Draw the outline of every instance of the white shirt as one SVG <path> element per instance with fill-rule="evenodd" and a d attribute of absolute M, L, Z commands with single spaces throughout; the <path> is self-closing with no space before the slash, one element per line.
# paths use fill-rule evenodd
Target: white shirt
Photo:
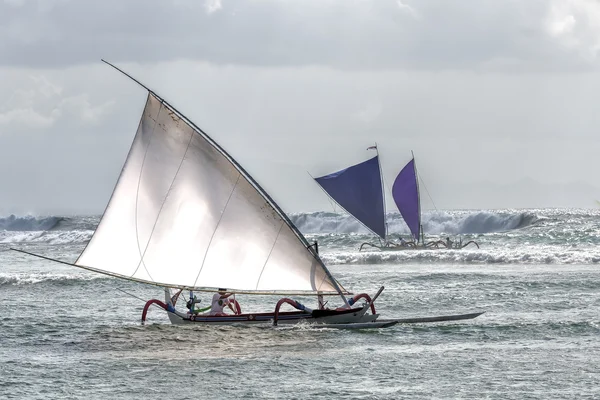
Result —
<path fill-rule="evenodd" d="M 216 292 L 213 296 L 211 304 L 211 309 L 209 315 L 215 315 L 221 313 L 223 313 L 224 307 L 228 305 L 230 301 L 229 299 L 221 299 L 221 294 Z"/>

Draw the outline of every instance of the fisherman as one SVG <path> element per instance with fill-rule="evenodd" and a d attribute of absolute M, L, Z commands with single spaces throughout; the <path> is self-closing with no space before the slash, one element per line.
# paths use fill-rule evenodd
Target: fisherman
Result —
<path fill-rule="evenodd" d="M 450 249 L 452 248 L 453 244 L 453 243 L 448 236 L 446 239 L 446 247 Z"/>
<path fill-rule="evenodd" d="M 400 244 L 402 247 L 406 247 L 408 244 L 404 238 L 400 237 Z"/>
<path fill-rule="evenodd" d="M 235 310 L 233 306 L 232 301 L 228 299 L 233 293 L 226 293 L 225 289 L 220 288 L 218 292 L 213 295 L 210 312 L 209 315 L 214 316 L 223 316 L 228 315 L 223 312 L 225 306 L 228 306 L 235 314 Z"/>

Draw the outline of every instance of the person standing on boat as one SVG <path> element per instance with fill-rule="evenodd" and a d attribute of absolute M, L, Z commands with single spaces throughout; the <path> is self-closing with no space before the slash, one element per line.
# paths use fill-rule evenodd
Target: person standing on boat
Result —
<path fill-rule="evenodd" d="M 211 309 L 209 315 L 220 316 L 228 315 L 223 311 L 225 306 L 228 306 L 235 314 L 235 310 L 232 304 L 232 301 L 228 299 L 233 293 L 226 293 L 225 289 L 219 289 L 219 291 L 213 295 L 211 306 Z"/>
<path fill-rule="evenodd" d="M 453 243 L 448 236 L 446 239 L 446 247 L 449 249 L 451 249 L 453 245 Z"/>

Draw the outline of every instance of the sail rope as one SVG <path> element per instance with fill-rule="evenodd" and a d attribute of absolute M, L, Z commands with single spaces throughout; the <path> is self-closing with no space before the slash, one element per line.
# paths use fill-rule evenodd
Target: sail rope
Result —
<path fill-rule="evenodd" d="M 203 259 L 198 273 L 196 278 L 194 282 L 194 287 L 198 280 L 201 273 L 213 240 L 216 233 L 225 214 L 225 210 L 226 210 L 233 195 L 239 183 L 242 174 L 238 172 L 238 177 L 235 184 L 232 189 L 230 194 L 223 208 L 218 221 L 214 229 L 207 247 L 205 251 Z"/>
<path fill-rule="evenodd" d="M 115 288 L 115 290 L 119 291 L 129 296 L 137 299 L 145 303 L 148 301 L 137 296 L 123 290 L 118 288 Z"/>
<path fill-rule="evenodd" d="M 384 221 L 385 231 L 385 236 L 382 241 L 380 237 L 380 242 L 385 243 L 387 240 L 388 233 L 387 210 L 386 198 L 385 194 L 386 190 L 385 180 L 381 165 L 379 152 L 377 142 L 375 142 L 375 150 L 378 158 L 378 162 L 381 181 L 382 188 L 383 210 Z M 367 148 L 367 152 L 370 148 Z"/>
<path fill-rule="evenodd" d="M 332 207 L 334 214 L 336 214 L 335 221 L 335 231 L 334 231 L 336 235 L 338 234 L 339 224 L 342 216 L 337 213 L 336 204 L 331 198 L 332 197 L 328 197 L 329 202 Z"/>
<path fill-rule="evenodd" d="M 142 174 L 143 174 L 145 164 L 149 149 L 152 143 L 155 133 L 157 122 L 160 116 L 160 113 L 163 108 L 162 104 L 158 111 L 154 125 L 152 130 L 152 134 L 147 145 L 142 162 L 138 179 L 135 202 L 135 225 L 136 241 L 140 257 L 140 261 L 137 267 L 131 276 L 133 277 L 138 271 L 140 266 L 143 265 L 150 278 L 154 281 L 154 280 L 149 273 L 143 261 L 144 255 L 147 248 L 149 241 L 146 245 L 146 249 L 145 248 L 143 255 L 142 253 L 140 245 L 138 225 L 138 214 L 139 194 Z"/>
<path fill-rule="evenodd" d="M 139 300 L 147 304 L 144 310 L 143 317 L 144 319 L 146 314 L 146 307 L 148 307 L 149 303 L 152 304 L 151 302 L 157 301 L 160 302 L 160 300 L 156 299 L 145 300 L 128 292 L 125 291 L 118 288 L 114 288 L 117 290 L 129 296 Z M 174 310 L 166 309 L 165 310 L 166 312 L 171 314 L 178 315 L 177 314 Z M 143 325 L 145 323 L 145 319 L 142 322 Z"/>
<path fill-rule="evenodd" d="M 177 169 L 161 204 L 160 208 L 158 212 L 151 231 L 143 253 L 141 256 L 140 262 L 144 267 L 150 278 L 154 281 L 154 280 L 148 270 L 144 261 L 144 258 L 149 246 L 153 236 L 156 226 L 161 215 L 162 211 L 180 171 L 185 160 L 194 136 L 194 132 L 191 130 L 189 140 L 184 153 Z M 139 191 L 139 186 L 141 179 L 141 175 L 143 171 L 143 163 L 142 165 L 142 169 L 140 172 L 140 177 L 138 183 L 138 192 L 136 195 L 136 223 L 137 221 L 137 210 Z M 164 103 L 161 103 L 161 111 L 165 107 Z M 160 114 L 160 109 L 157 117 L 157 121 Z M 138 238 L 138 250 L 139 248 L 139 236 Z M 136 235 L 137 233 L 137 223 L 136 225 Z M 153 138 L 154 136 L 154 129 L 153 131 Z M 150 145 L 149 143 L 148 147 L 149 149 Z M 148 150 L 147 148 L 146 155 Z M 139 264 L 138 267 L 139 270 Z"/>
<path fill-rule="evenodd" d="M 436 206 L 435 203 L 428 190 L 424 180 L 421 176 L 417 170 L 417 174 L 420 181 L 422 182 L 428 196 L 433 205 L 436 212 L 440 212 L 439 211 Z"/>
<path fill-rule="evenodd" d="M 264 263 L 258 278 L 255 288 L 257 290 L 264 271 L 278 240 L 282 229 L 285 224 L 285 223 L 282 219 L 281 224 L 279 230 L 267 257 Z M 235 292 L 233 295 L 235 300 Z"/>

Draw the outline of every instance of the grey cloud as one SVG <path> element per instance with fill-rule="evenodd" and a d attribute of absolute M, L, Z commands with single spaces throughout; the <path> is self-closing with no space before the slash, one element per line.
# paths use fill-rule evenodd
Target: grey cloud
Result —
<path fill-rule="evenodd" d="M 300 2 L 279 0 L 257 1 L 223 1 L 221 8 L 199 1 L 165 0 L 91 1 L 48 0 L 52 6 L 40 7 L 43 2 L 26 1 L 20 6 L 0 4 L 1 64 L 53 67 L 95 62 L 102 57 L 118 62 L 157 62 L 178 59 L 200 60 L 220 64 L 238 64 L 266 66 L 324 65 L 347 69 L 413 68 L 434 69 L 556 70 L 589 68 L 596 61 L 578 57 L 574 50 L 561 45 L 560 39 L 548 33 L 548 20 L 553 3 L 543 0 L 519 1 L 472 0 L 455 2 L 443 0 L 399 1 L 334 0 L 330 1 L 310 0 Z M 586 24 L 579 24 L 579 29 L 586 29 Z"/>
<path fill-rule="evenodd" d="M 0 190 L 0 216 L 9 212 L 102 212 L 135 132 L 146 92 L 97 60 L 102 57 L 113 61 L 165 97 L 219 142 L 289 211 L 330 209 L 330 204 L 306 173 L 327 173 L 365 159 L 365 146 L 379 142 L 387 183 L 391 180 L 415 150 L 421 172 L 438 207 L 496 207 L 505 203 L 516 206 L 588 205 L 600 170 L 597 110 L 600 75 L 588 67 L 595 63 L 593 11 L 600 7 L 591 0 L 521 1 L 389 1 L 277 1 L 204 3 L 192 1 L 151 1 L 93 2 L 66 0 L 0 2 L 0 64 L 0 93 L 0 162 L 5 190 Z M 561 184 L 579 179 L 589 187 L 564 193 Z M 554 192 L 538 185 L 511 185 L 527 177 L 556 188 Z"/>

